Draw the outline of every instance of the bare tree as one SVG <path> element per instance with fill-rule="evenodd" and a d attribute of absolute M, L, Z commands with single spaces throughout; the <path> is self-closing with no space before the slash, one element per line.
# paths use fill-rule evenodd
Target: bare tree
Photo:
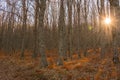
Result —
<path fill-rule="evenodd" d="M 35 9 L 34 13 L 35 11 L 34 24 L 34 32 L 33 30 L 34 34 L 34 46 L 33 53 L 33 57 L 36 58 L 38 53 L 38 44 L 37 46 L 38 42 L 38 38 L 37 37 L 38 33 L 37 35 L 38 31 L 37 28 L 38 30 L 38 15 L 39 5 L 37 0 L 35 0 Z"/>
<path fill-rule="evenodd" d="M 65 26 L 65 19 L 64 18 L 65 14 L 64 11 L 65 13 L 64 8 L 64 2 L 65 1 L 61 0 L 60 5 L 60 12 L 58 25 L 59 31 L 59 49 L 58 53 L 59 51 L 59 56 L 58 65 L 63 65 L 63 60 L 64 46 L 64 42 L 65 38 L 64 40 L 65 36 L 64 38 Z"/>
<path fill-rule="evenodd" d="M 97 4 L 99 17 L 99 30 L 100 36 L 99 34 L 100 38 L 101 50 L 101 58 L 103 58 L 105 53 L 105 44 L 106 46 L 105 34 L 104 36 L 105 32 L 103 31 L 105 31 L 103 27 L 101 26 L 104 26 L 102 22 L 103 19 L 105 15 L 105 11 L 104 0 L 97 0 Z"/>
<path fill-rule="evenodd" d="M 113 53 L 114 51 L 113 62 L 115 63 L 119 63 L 118 50 L 117 51 L 118 46 L 117 43 L 117 39 L 119 31 L 118 30 L 119 26 L 119 22 L 118 22 L 120 19 L 120 11 L 117 10 L 120 9 L 119 2 L 119 0 L 109 0 L 110 4 L 111 16 L 112 17 L 116 20 L 114 24 L 114 27 L 112 33 L 113 31 L 112 35 L 113 33 L 113 46 L 114 50 Z"/>
<path fill-rule="evenodd" d="M 82 25 L 80 25 L 81 19 L 80 21 L 81 9 L 81 0 L 78 0 L 77 5 L 77 11 L 78 17 L 77 15 L 78 19 L 78 32 L 77 30 L 78 34 L 79 34 L 80 34 L 81 30 L 80 26 Z M 80 37 L 81 39 L 80 35 L 79 35 L 78 36 L 78 57 L 80 58 L 81 57 L 80 50 L 80 42 L 81 44 L 80 39 L 81 41 Z"/>
<path fill-rule="evenodd" d="M 22 0 L 22 4 L 23 14 L 22 18 L 23 16 L 22 25 L 22 35 L 21 33 L 22 37 L 22 41 L 21 54 L 21 58 L 24 58 L 25 45 L 26 43 L 25 42 L 26 34 L 25 36 L 27 26 L 26 21 L 27 23 L 27 11 L 26 0 Z"/>
<path fill-rule="evenodd" d="M 72 6 L 73 0 L 67 0 L 68 10 L 68 48 L 69 56 L 72 60 L 72 48 L 73 50 L 72 45 Z"/>
<path fill-rule="evenodd" d="M 41 61 L 41 66 L 44 67 L 48 66 L 47 60 L 46 57 L 45 50 L 44 37 L 44 17 L 46 6 L 46 0 L 38 0 L 40 1 L 37 0 L 37 3 L 39 3 L 39 12 L 38 10 L 39 14 L 39 18 L 38 16 L 39 20 L 38 25 L 39 26 L 38 29 L 39 37 L 38 35 L 39 39 L 39 49 L 40 47 L 39 51 L 41 56 L 40 61 L 41 59 L 40 63 Z"/>

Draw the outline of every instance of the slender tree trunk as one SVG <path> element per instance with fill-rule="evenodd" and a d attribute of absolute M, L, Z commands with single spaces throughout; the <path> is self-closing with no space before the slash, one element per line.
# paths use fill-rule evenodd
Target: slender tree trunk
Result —
<path fill-rule="evenodd" d="M 21 56 L 20 56 L 22 60 L 24 57 L 25 45 L 25 41 L 26 33 L 25 35 L 26 31 L 26 26 L 27 28 L 26 24 L 27 18 L 27 13 L 26 0 L 22 0 L 22 4 L 23 8 L 22 6 L 23 10 L 23 15 L 22 28 L 22 36 L 21 34 L 22 38 L 22 43 L 21 52 Z"/>
<path fill-rule="evenodd" d="M 65 38 L 64 40 L 65 36 L 64 38 L 65 25 L 64 16 L 65 15 L 64 10 L 64 5 L 63 7 L 64 3 L 63 2 L 65 1 L 61 0 L 60 9 L 60 13 L 58 25 L 59 29 L 59 53 L 58 51 L 59 54 L 58 65 L 63 65 L 63 61 L 64 47 L 64 42 Z"/>
<path fill-rule="evenodd" d="M 72 59 L 72 0 L 69 0 L 67 1 L 68 5 L 68 53 L 69 51 L 68 55 L 69 53 L 69 58 Z"/>
<path fill-rule="evenodd" d="M 4 13 L 3 16 L 1 18 L 1 25 L 0 29 L 1 27 L 0 34 L 0 49 L 3 49 L 3 41 L 5 28 L 4 29 L 5 25 L 4 27 L 4 20 L 3 22 L 4 17 Z"/>
<path fill-rule="evenodd" d="M 104 4 L 104 0 L 101 0 L 100 2 L 101 6 L 100 4 L 100 10 L 99 15 L 100 15 L 99 19 L 100 33 L 101 37 L 100 35 L 101 39 L 101 58 L 104 58 L 105 52 L 105 48 L 106 42 L 105 37 L 106 39 L 104 27 L 101 26 L 104 26 L 102 22 L 104 16 L 105 16 L 104 12 L 105 14 Z"/>
<path fill-rule="evenodd" d="M 1 23 L 1 27 L 0 28 L 1 28 L 0 33 L 0 50 L 1 50 L 3 46 L 2 45 L 3 34 L 4 28 L 3 27 L 3 23 Z"/>
<path fill-rule="evenodd" d="M 33 30 L 34 34 L 34 42 L 33 55 L 33 56 L 31 57 L 36 58 L 38 54 L 38 37 L 37 39 L 38 34 L 37 36 L 38 30 L 37 31 L 38 27 L 38 14 L 39 6 L 38 1 L 35 0 L 35 16 L 34 21 L 35 19 L 34 26 L 34 32 Z"/>
<path fill-rule="evenodd" d="M 87 4 L 87 0 L 84 0 L 84 15 L 85 13 L 84 17 L 85 21 L 84 33 L 86 37 L 85 37 L 84 50 L 84 55 L 86 58 L 88 51 L 87 53 L 88 48 L 88 44 L 87 40 L 88 36 L 87 38 L 88 32 L 87 34 L 88 30 L 88 19 L 87 21 L 88 15 Z"/>
<path fill-rule="evenodd" d="M 81 22 L 80 18 L 81 12 L 80 14 L 81 10 L 80 9 L 81 1 L 82 0 L 78 1 L 77 6 L 78 18 L 78 34 L 82 33 L 81 32 L 81 28 L 79 27 L 81 27 L 80 22 Z M 79 34 L 78 36 L 78 51 L 77 49 L 78 53 L 77 51 L 78 55 L 78 58 L 81 58 L 80 49 L 80 39 L 81 41 L 80 37 L 81 38 Z"/>
<path fill-rule="evenodd" d="M 43 67 L 47 67 L 48 65 L 46 56 L 45 52 L 45 48 L 44 37 L 44 17 L 46 6 L 46 0 L 40 0 L 38 1 L 39 5 L 39 12 L 38 10 L 39 14 L 39 24 L 37 25 L 39 25 L 38 29 L 39 33 L 38 31 L 39 37 L 39 49 L 40 47 L 39 51 L 41 56 L 40 60 L 40 64 L 42 64 L 39 66 Z"/>
<path fill-rule="evenodd" d="M 115 24 L 112 32 L 114 33 L 112 33 L 113 37 L 113 53 L 114 53 L 113 57 L 113 61 L 116 65 L 117 63 L 116 67 L 118 71 L 118 74 L 120 74 L 119 70 L 120 72 L 120 68 L 118 67 L 120 64 L 119 55 L 118 51 L 117 47 L 118 49 L 117 40 L 118 42 L 117 38 L 119 34 L 119 27 L 120 23 L 119 25 L 120 17 L 120 13 L 119 8 L 120 10 L 119 1 L 120 0 L 109 0 L 110 2 L 111 18 L 112 17 L 117 21 L 113 24 Z M 120 78 L 119 77 L 119 79 L 120 79 Z"/>

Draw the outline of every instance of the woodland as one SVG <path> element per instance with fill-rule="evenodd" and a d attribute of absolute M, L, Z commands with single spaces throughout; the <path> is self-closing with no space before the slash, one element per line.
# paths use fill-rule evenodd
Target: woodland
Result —
<path fill-rule="evenodd" d="M 0 80 L 120 80 L 120 0 L 0 0 Z"/>

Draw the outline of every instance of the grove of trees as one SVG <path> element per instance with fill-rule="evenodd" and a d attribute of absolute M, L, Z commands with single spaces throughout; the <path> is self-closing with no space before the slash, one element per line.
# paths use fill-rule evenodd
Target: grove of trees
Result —
<path fill-rule="evenodd" d="M 97 50 L 101 50 L 101 58 L 104 58 L 104 56 L 107 50 L 107 48 L 111 48 L 115 54 L 115 56 L 117 55 L 118 57 L 118 50 L 117 50 L 120 44 L 119 39 L 120 39 L 119 35 L 120 29 L 119 23 L 120 17 L 120 11 L 117 9 L 120 9 L 119 2 L 119 0 L 0 0 L 0 50 L 4 51 L 6 55 L 10 55 L 11 56 L 15 54 L 19 54 L 16 52 L 20 52 L 20 58 L 24 60 L 25 54 L 25 50 L 31 51 L 32 53 L 31 57 L 35 58 L 40 57 L 40 63 L 42 67 L 45 67 L 49 65 L 47 61 L 46 49 L 47 50 L 56 50 L 58 57 L 57 64 L 59 65 L 63 65 L 63 61 L 65 61 L 69 59 L 72 60 L 72 56 L 76 54 L 78 55 L 78 59 L 80 59 L 82 55 L 86 58 L 89 54 L 88 50 L 93 49 L 95 54 L 97 54 Z M 111 17 L 111 24 L 106 24 L 103 20 L 107 17 Z"/>

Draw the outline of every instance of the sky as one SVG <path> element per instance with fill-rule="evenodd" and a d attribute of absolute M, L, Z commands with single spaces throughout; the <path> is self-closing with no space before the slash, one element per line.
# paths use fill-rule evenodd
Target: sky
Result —
<path fill-rule="evenodd" d="M 58 18 L 59 18 L 59 8 L 58 7 L 59 7 L 59 2 L 60 2 L 60 0 L 50 0 L 51 2 L 50 5 L 48 6 L 48 11 L 45 12 L 50 13 L 48 14 L 48 18 L 49 18 L 49 25 L 51 23 L 51 21 L 53 21 L 53 19 L 51 17 L 52 16 L 52 13 L 51 12 L 53 10 L 53 7 L 54 7 L 54 14 L 58 14 L 55 17 L 58 23 Z M 29 11 L 32 12 L 29 14 L 31 17 L 28 18 L 32 18 L 30 20 L 32 20 L 30 22 L 33 22 L 33 18 L 34 18 L 33 15 L 34 14 L 34 8 L 32 6 L 29 6 Z M 5 2 L 6 0 L 0 0 L 0 9 L 5 9 L 7 7 Z M 91 8 L 93 6 L 93 3 L 92 3 L 94 1 L 95 3 L 95 5 L 97 0 L 90 0 L 90 2 L 89 5 L 91 6 L 89 8 L 90 11 L 88 17 L 90 17 L 91 14 Z M 21 9 L 20 9 L 22 5 L 21 4 L 20 2 L 17 4 L 17 8 L 20 10 L 18 12 L 21 12 Z M 107 12 L 107 8 L 106 8 L 106 14 L 109 15 L 109 13 L 110 11 Z M 67 6 L 64 7 L 66 8 L 65 12 L 67 13 Z M 105 0 L 105 5 L 107 5 L 107 0 Z M 66 20 L 68 15 L 66 15 Z M 16 0 L 14 0 L 15 2 Z M 84 0 L 81 1 L 84 1 Z M 109 6 L 108 7 L 109 8 Z M 1 12 L 1 10 L 0 11 Z M 13 0 L 12 0 L 13 1 Z M 18 0 L 17 0 L 18 1 Z M 19 0 L 20 1 L 20 0 Z M 29 0 L 28 0 L 29 1 Z M 77 1 L 77 0 L 76 0 Z M 32 4 L 33 5 L 33 4 Z"/>

